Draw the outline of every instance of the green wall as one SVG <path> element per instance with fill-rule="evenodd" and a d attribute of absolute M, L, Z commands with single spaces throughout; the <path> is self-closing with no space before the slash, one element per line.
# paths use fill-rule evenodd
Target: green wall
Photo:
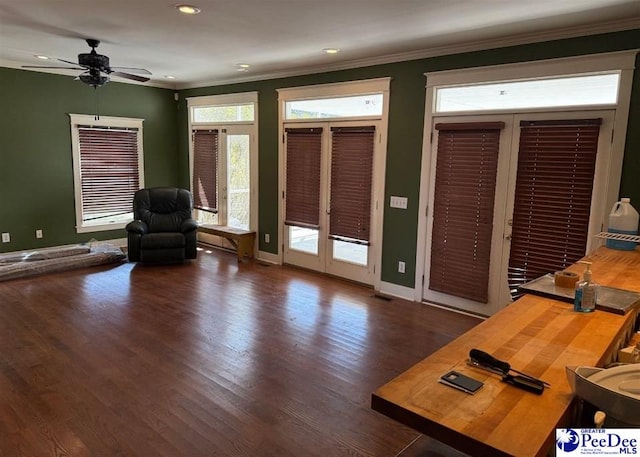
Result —
<path fill-rule="evenodd" d="M 144 141 L 146 185 L 178 185 L 189 187 L 186 97 L 253 91 L 259 92 L 259 212 L 260 250 L 276 254 L 278 243 L 278 117 L 276 89 L 290 87 L 391 76 L 389 128 L 385 186 L 385 203 L 393 195 L 408 196 L 408 210 L 391 209 L 386 204 L 383 225 L 383 245 L 382 280 L 407 287 L 414 287 L 419 194 L 425 91 L 425 72 L 553 58 L 638 48 L 640 44 L 640 29 L 629 31 L 446 56 L 340 71 L 238 84 L 183 90 L 179 92 L 180 100 L 176 104 L 173 91 L 136 85 L 112 83 L 98 90 L 101 115 L 144 118 Z M 0 117 L 0 231 L 12 233 L 12 243 L 0 245 L 0 252 L 86 241 L 91 238 L 104 239 L 125 237 L 124 230 L 77 235 L 74 228 L 75 221 L 70 132 L 68 113 L 95 114 L 97 92 L 70 77 L 0 68 L 0 98 L 3 102 Z M 640 70 L 635 74 L 621 188 L 621 194 L 640 204 L 640 185 L 636 177 L 640 171 Z M 406 274 L 400 274 L 395 270 L 398 260 L 406 261 Z M 37 241 L 33 235 L 36 228 L 44 229 L 45 238 Z M 264 244 L 264 233 L 271 234 L 271 244 Z"/>
<path fill-rule="evenodd" d="M 84 242 L 92 239 L 110 239 L 126 237 L 124 230 L 77 234 L 75 228 L 75 213 L 70 121 L 68 114 L 95 114 L 98 102 L 100 115 L 143 118 L 145 173 L 145 185 L 176 185 L 181 175 L 176 166 L 179 159 L 177 153 L 177 108 L 172 90 L 112 82 L 96 91 L 71 77 L 4 68 L 0 68 L 0 98 L 2 105 L 0 112 L 0 232 L 10 232 L 12 242 L 0 244 L 0 252 L 4 252 Z M 35 239 L 35 229 L 43 229 L 44 239 Z"/>
<path fill-rule="evenodd" d="M 416 262 L 418 211 L 425 95 L 426 72 L 528 61 L 640 48 L 640 30 L 629 31 L 438 57 L 341 71 L 239 84 L 184 90 L 180 92 L 181 127 L 179 132 L 182 184 L 188 185 L 188 149 L 186 97 L 253 91 L 259 92 L 259 230 L 260 250 L 277 253 L 278 213 L 278 130 L 277 89 L 281 88 L 382 77 L 391 77 L 389 128 L 385 190 L 385 203 L 393 195 L 408 196 L 409 202 L 408 210 L 392 209 L 386 203 L 383 228 L 382 281 L 414 288 Z M 640 170 L 640 70 L 635 73 L 621 192 L 640 204 L 640 186 L 635 178 Z M 406 274 L 399 274 L 396 267 L 400 259 L 406 262 Z M 264 244 L 264 233 L 270 233 L 271 244 Z"/>

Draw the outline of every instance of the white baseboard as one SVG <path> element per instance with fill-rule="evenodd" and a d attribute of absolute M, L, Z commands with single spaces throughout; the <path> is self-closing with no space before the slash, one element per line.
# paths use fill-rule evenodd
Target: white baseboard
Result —
<path fill-rule="evenodd" d="M 270 253 L 263 251 L 258 251 L 257 256 L 257 260 L 276 265 L 282 264 L 281 263 L 279 255 Z"/>
<path fill-rule="evenodd" d="M 382 294 L 404 299 L 410 301 L 414 301 L 414 294 L 415 292 L 413 288 L 406 287 L 391 283 L 385 282 L 380 282 L 380 289 L 375 292 L 379 292 Z"/>

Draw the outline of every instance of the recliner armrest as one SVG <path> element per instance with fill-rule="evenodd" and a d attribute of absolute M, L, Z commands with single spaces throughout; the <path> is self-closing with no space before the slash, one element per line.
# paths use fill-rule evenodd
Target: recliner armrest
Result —
<path fill-rule="evenodd" d="M 188 233 L 194 231 L 198 228 L 198 222 L 193 219 L 186 219 L 182 221 L 180 229 L 182 233 Z"/>
<path fill-rule="evenodd" d="M 143 235 L 147 233 L 148 233 L 148 225 L 144 222 L 140 220 L 135 220 L 127 224 L 125 228 L 127 232 L 135 233 Z"/>

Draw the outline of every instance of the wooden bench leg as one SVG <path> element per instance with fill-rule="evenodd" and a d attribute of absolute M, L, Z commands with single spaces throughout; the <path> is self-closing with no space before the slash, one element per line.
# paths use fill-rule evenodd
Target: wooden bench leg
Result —
<path fill-rule="evenodd" d="M 254 250 L 255 238 L 255 234 L 247 234 L 239 237 L 238 241 L 237 250 L 238 260 L 241 261 L 246 257 L 251 260 L 254 256 L 253 252 Z"/>

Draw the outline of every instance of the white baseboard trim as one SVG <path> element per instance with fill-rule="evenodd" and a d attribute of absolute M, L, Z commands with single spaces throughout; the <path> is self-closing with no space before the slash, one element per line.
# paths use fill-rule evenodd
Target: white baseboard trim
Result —
<path fill-rule="evenodd" d="M 409 287 L 401 286 L 396 284 L 385 282 L 380 282 L 380 288 L 377 292 L 382 293 L 380 294 L 404 299 L 410 301 L 414 301 L 414 289 Z"/>
<path fill-rule="evenodd" d="M 448 306 L 438 304 L 426 301 L 422 301 L 422 304 L 432 307 L 452 312 L 459 314 L 476 318 L 484 320 L 488 319 L 488 316 L 485 316 L 456 308 Z"/>
<path fill-rule="evenodd" d="M 263 251 L 258 251 L 257 256 L 257 260 L 268 263 L 276 265 L 280 265 L 281 264 L 279 255 L 270 253 Z"/>

